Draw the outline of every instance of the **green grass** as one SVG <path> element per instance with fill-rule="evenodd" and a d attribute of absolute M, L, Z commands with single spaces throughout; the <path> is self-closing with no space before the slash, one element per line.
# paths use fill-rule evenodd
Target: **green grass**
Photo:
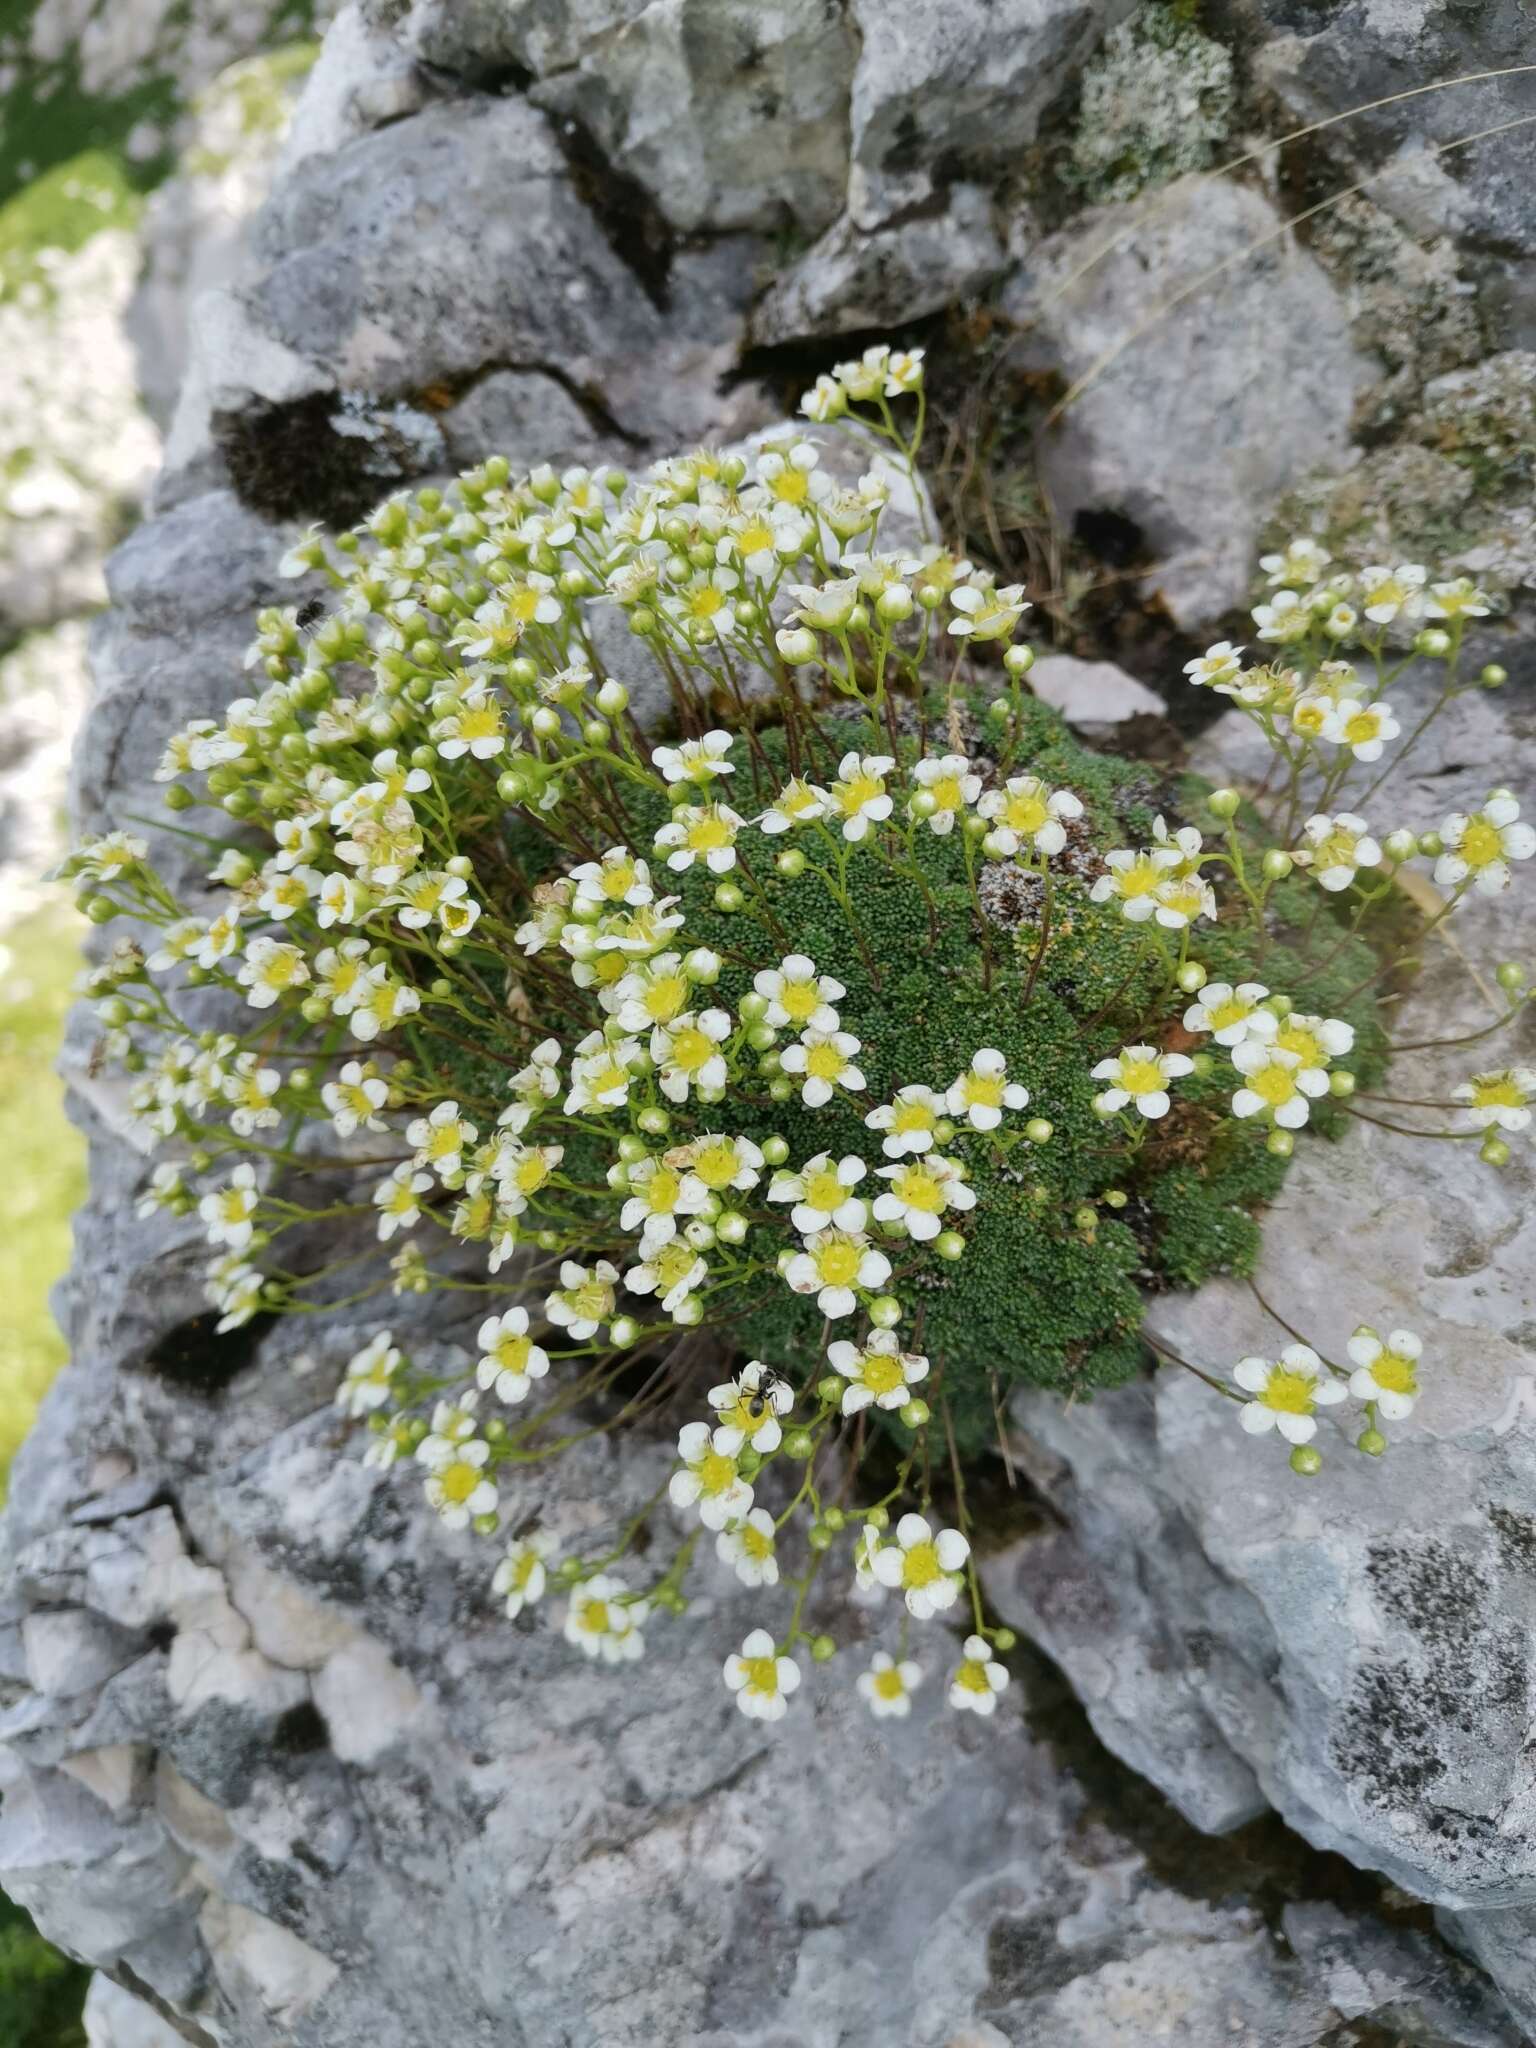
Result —
<path fill-rule="evenodd" d="M 51 907 L 30 917 L 0 943 L 0 952 L 9 956 L 0 973 L 0 1155 L 8 1164 L 0 1191 L 0 1298 L 7 1306 L 0 1332 L 0 1494 L 13 1454 L 33 1422 L 38 1402 L 65 1360 L 65 1345 L 48 1307 L 49 1290 L 68 1264 L 71 1214 L 84 1192 L 83 1144 L 63 1113 L 63 1088 L 54 1070 L 63 1020 L 78 962 L 78 926 L 72 910 Z"/>

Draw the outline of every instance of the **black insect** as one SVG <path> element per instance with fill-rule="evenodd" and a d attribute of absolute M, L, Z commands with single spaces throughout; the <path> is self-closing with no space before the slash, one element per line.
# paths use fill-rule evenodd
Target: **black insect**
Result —
<path fill-rule="evenodd" d="M 779 1394 L 791 1392 L 786 1382 L 774 1374 L 765 1372 L 755 1385 L 742 1387 L 742 1402 L 746 1412 L 753 1420 L 760 1420 L 777 1409 Z"/>
<path fill-rule="evenodd" d="M 300 633 L 308 632 L 315 627 L 326 614 L 325 602 L 319 598 L 310 598 L 299 607 L 295 615 L 295 626 Z"/>

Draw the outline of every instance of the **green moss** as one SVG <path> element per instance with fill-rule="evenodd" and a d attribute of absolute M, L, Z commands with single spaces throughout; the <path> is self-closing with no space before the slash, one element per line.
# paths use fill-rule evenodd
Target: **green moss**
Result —
<path fill-rule="evenodd" d="M 0 1492 L 9 1462 L 35 1415 L 37 1403 L 64 1361 L 66 1347 L 48 1308 L 48 1292 L 68 1263 L 71 1213 L 83 1194 L 83 1146 L 63 1112 L 63 1090 L 53 1067 L 79 955 L 74 916 L 49 910 L 16 927 L 0 950 L 10 956 L 0 983 L 0 1149 L 9 1165 L 0 1200 L 0 1298 L 7 1306 L 0 1328 Z"/>
<path fill-rule="evenodd" d="M 56 166 L 0 208 L 0 297 L 8 296 L 33 280 L 47 281 L 38 261 L 43 250 L 73 252 L 108 228 L 132 229 L 141 206 L 120 161 L 105 150 L 93 149 Z"/>
<path fill-rule="evenodd" d="M 0 1894 L 0 2040 L 9 2048 L 85 2048 L 81 2015 L 90 1972 L 53 1949 L 37 1932 L 25 1910 Z"/>

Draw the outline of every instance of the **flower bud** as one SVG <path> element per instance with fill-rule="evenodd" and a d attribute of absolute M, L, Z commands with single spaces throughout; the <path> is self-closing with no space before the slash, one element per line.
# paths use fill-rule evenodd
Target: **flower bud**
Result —
<path fill-rule="evenodd" d="M 754 1051 L 763 1052 L 771 1049 L 775 1041 L 775 1033 L 773 1027 L 765 1023 L 750 1026 L 746 1034 L 746 1043 Z"/>
<path fill-rule="evenodd" d="M 836 1375 L 828 1375 L 818 1382 L 816 1392 L 821 1401 L 832 1408 L 840 1405 L 845 1383 Z"/>
<path fill-rule="evenodd" d="M 1431 627 L 1420 631 L 1415 637 L 1413 644 L 1416 653 L 1431 659 L 1443 659 L 1451 650 L 1452 643 L 1450 635 L 1442 629 Z"/>
<path fill-rule="evenodd" d="M 1273 1156 L 1280 1158 L 1290 1158 L 1294 1151 L 1294 1138 L 1291 1131 L 1277 1127 L 1271 1130 L 1266 1139 L 1266 1150 Z"/>
<path fill-rule="evenodd" d="M 1100 1198 L 1107 1207 L 1119 1211 L 1128 1205 L 1129 1197 L 1123 1189 L 1113 1188 L 1103 1192 Z"/>
<path fill-rule="evenodd" d="M 730 882 L 721 882 L 715 888 L 713 898 L 715 907 L 724 914 L 737 914 L 745 907 L 745 895 L 739 886 Z"/>
<path fill-rule="evenodd" d="M 775 645 L 782 659 L 791 666 L 806 665 L 819 657 L 819 643 L 814 632 L 806 626 L 779 629 L 775 634 Z"/>
<path fill-rule="evenodd" d="M 596 706 L 604 716 L 611 718 L 622 712 L 629 704 L 629 693 L 625 685 L 616 678 L 610 677 L 603 682 L 596 694 Z"/>
<path fill-rule="evenodd" d="M 1481 670 L 1479 679 L 1484 688 L 1493 689 L 1501 687 L 1508 679 L 1508 672 L 1501 664 L 1489 663 Z"/>
<path fill-rule="evenodd" d="M 1229 819 L 1235 816 L 1240 807 L 1241 797 L 1238 791 L 1227 786 L 1213 791 L 1206 799 L 1208 809 L 1216 818 Z"/>
<path fill-rule="evenodd" d="M 1405 828 L 1398 828 L 1388 835 L 1382 843 L 1383 849 L 1389 860 L 1396 864 L 1400 864 L 1412 858 L 1418 850 L 1417 836 Z"/>
<path fill-rule="evenodd" d="M 926 1425 L 931 1418 L 931 1411 L 927 1403 L 920 1399 L 913 1399 L 904 1405 L 900 1411 L 900 1419 L 907 1428 L 916 1430 Z"/>
<path fill-rule="evenodd" d="M 820 1634 L 812 1639 L 810 1646 L 810 1654 L 814 1663 L 827 1663 L 836 1653 L 837 1646 L 833 1638 L 826 1634 Z"/>
<path fill-rule="evenodd" d="M 785 1164 L 789 1155 L 789 1146 L 783 1136 L 773 1135 L 763 1141 L 761 1148 L 766 1163 L 775 1166 Z"/>
<path fill-rule="evenodd" d="M 1497 1168 L 1501 1168 L 1508 1164 L 1511 1154 L 1510 1148 L 1507 1143 L 1491 1132 L 1483 1139 L 1479 1152 L 1480 1158 L 1486 1163 Z"/>
<path fill-rule="evenodd" d="M 1387 1439 L 1376 1427 L 1369 1427 L 1364 1430 L 1356 1441 L 1356 1448 L 1367 1455 L 1375 1457 L 1381 1456 L 1387 1448 Z"/>
<path fill-rule="evenodd" d="M 736 1212 L 730 1212 L 721 1216 L 715 1227 L 716 1234 L 720 1241 L 731 1246 L 738 1246 L 744 1242 L 749 1232 L 749 1225 L 746 1217 Z"/>
<path fill-rule="evenodd" d="M 1054 1126 L 1050 1119 L 1036 1116 L 1028 1120 L 1024 1127 L 1024 1135 L 1031 1144 L 1042 1145 L 1049 1143 L 1054 1133 Z"/>
<path fill-rule="evenodd" d="M 1444 853 L 1445 849 L 1443 840 L 1438 832 L 1428 832 L 1419 836 L 1418 848 L 1421 853 L 1430 857 L 1438 857 Z"/>
<path fill-rule="evenodd" d="M 641 1325 L 635 1317 L 626 1314 L 615 1317 L 610 1328 L 610 1340 L 615 1347 L 625 1349 L 634 1345 L 639 1339 L 641 1332 Z"/>
<path fill-rule="evenodd" d="M 1009 646 L 1003 656 L 1003 666 L 1008 674 L 1016 678 L 1024 676 L 1033 666 L 1036 657 L 1033 648 L 1026 643 L 1019 642 Z"/>
<path fill-rule="evenodd" d="M 876 601 L 876 613 L 881 620 L 888 623 L 902 622 L 911 617 L 914 607 L 914 601 L 911 591 L 906 585 L 897 583 L 884 590 Z"/>
<path fill-rule="evenodd" d="M 948 1261 L 957 1261 L 963 1256 L 965 1249 L 965 1239 L 958 1231 L 947 1230 L 940 1233 L 934 1241 L 934 1249 L 938 1256 Z"/>
<path fill-rule="evenodd" d="M 1260 868 L 1265 879 L 1272 881 L 1283 880 L 1292 873 L 1294 862 L 1290 854 L 1280 849 L 1270 849 L 1263 856 Z"/>
<path fill-rule="evenodd" d="M 888 1330 L 896 1327 L 901 1319 L 901 1306 L 896 1297 L 886 1294 L 874 1298 L 869 1304 L 868 1313 L 871 1324 L 878 1329 Z"/>
<path fill-rule="evenodd" d="M 1513 993 L 1521 989 L 1526 979 L 1526 969 L 1518 962 L 1503 962 L 1497 968 L 1495 977 L 1498 984 L 1505 992 Z"/>
<path fill-rule="evenodd" d="M 653 1136 L 663 1136 L 670 1130 L 671 1122 L 670 1113 L 659 1106 L 648 1106 L 640 1111 L 636 1120 L 641 1130 Z"/>
<path fill-rule="evenodd" d="M 703 1306 L 697 1296 L 688 1296 L 683 1299 L 672 1312 L 672 1320 L 675 1325 L 681 1327 L 693 1327 L 702 1322 L 704 1313 Z"/>
<path fill-rule="evenodd" d="M 908 807 L 911 815 L 917 818 L 928 819 L 936 814 L 938 807 L 938 800 L 930 789 L 920 788 L 910 797 Z"/>
<path fill-rule="evenodd" d="M 1176 978 L 1177 984 L 1181 991 L 1189 995 L 1197 994 L 1205 985 L 1208 978 L 1207 971 L 1199 962 L 1187 961 L 1178 970 Z"/>
<path fill-rule="evenodd" d="M 1347 1099 L 1355 1093 L 1356 1081 L 1354 1074 L 1339 1068 L 1329 1073 L 1329 1088 L 1331 1095 L 1337 1099 Z"/>
<path fill-rule="evenodd" d="M 798 879 L 805 872 L 807 861 L 805 853 L 799 848 L 791 847 L 783 850 L 776 856 L 775 865 L 777 872 L 787 879 Z"/>
<path fill-rule="evenodd" d="M 791 1430 L 784 1435 L 782 1447 L 785 1455 L 794 1461 L 804 1462 L 812 1456 L 815 1446 L 814 1438 L 809 1430 L 802 1427 Z"/>
<path fill-rule="evenodd" d="M 1320 1453 L 1310 1444 L 1295 1446 L 1291 1452 L 1289 1462 L 1292 1470 L 1302 1476 L 1313 1476 L 1321 1469 L 1322 1460 Z"/>

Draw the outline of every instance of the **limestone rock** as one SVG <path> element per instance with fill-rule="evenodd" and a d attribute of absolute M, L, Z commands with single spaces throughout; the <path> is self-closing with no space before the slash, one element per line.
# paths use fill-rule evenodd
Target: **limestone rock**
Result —
<path fill-rule="evenodd" d="M 1242 1436 L 1223 1402 L 1178 1369 L 1069 1411 L 1036 1396 L 1020 1404 L 1037 1472 L 1065 1525 L 992 1569 L 995 1596 L 1070 1672 L 1101 1735 L 1205 1826 L 1234 1826 L 1268 1800 L 1303 1834 L 1445 1907 L 1527 2022 L 1536 2011 L 1536 1782 L 1528 1750 L 1536 1543 L 1536 1336 L 1530 1290 L 1536 1243 L 1529 1154 L 1500 1174 L 1478 1162 L 1475 1146 L 1418 1143 L 1363 1121 L 1338 1145 L 1306 1144 L 1266 1224 L 1256 1288 L 1276 1311 L 1337 1358 L 1357 1323 L 1416 1329 L 1426 1344 L 1425 1396 L 1382 1460 L 1361 1458 L 1338 1433 L 1324 1432 L 1322 1476 L 1298 1482 L 1268 1442 Z M 1428 731 L 1414 770 L 1395 783 L 1394 813 L 1422 830 L 1482 801 L 1493 778 L 1536 800 L 1532 715 L 1514 684 L 1507 695 L 1464 697 Z M 1529 954 L 1530 914 L 1518 884 L 1498 899 L 1473 898 L 1393 1018 L 1401 1040 L 1451 1038 L 1489 1022 L 1489 999 L 1468 967 Z M 1215 1373 L 1288 1339 L 1244 1282 L 1154 1301 L 1149 1326 L 1174 1352 Z M 1473 1067 L 1520 1053 L 1487 1045 L 1404 1053 L 1393 1067 L 1393 1094 L 1438 1100 Z M 1265 752 L 1235 715 L 1214 730 L 1197 765 L 1223 782 L 1253 777 Z M 1430 702 L 1428 677 L 1403 682 L 1405 724 Z M 1487 650 L 1529 675 L 1520 650 L 1494 640 Z M 1370 1115 L 1411 1123 L 1413 1113 L 1368 1105 Z"/>
<path fill-rule="evenodd" d="M 106 1977 L 98 1974 L 92 1981 L 87 1997 L 84 2015 L 87 2048 L 186 2048 L 187 2036 L 168 2022 L 153 2008 Z"/>
<path fill-rule="evenodd" d="M 1034 139 L 1041 116 L 1107 28 L 1128 13 L 1133 0 L 956 0 L 939 8 L 924 0 L 850 0 L 861 41 L 851 101 L 853 175 L 849 200 L 858 225 L 869 228 L 930 199 L 936 187 L 956 176 L 992 179 L 1015 168 L 1020 152 Z"/>
<path fill-rule="evenodd" d="M 813 231 L 832 221 L 842 201 L 848 172 L 848 98 L 856 40 L 837 0 L 652 0 L 643 9 L 613 9 L 625 17 L 605 33 L 585 39 L 573 64 L 539 79 L 531 96 L 557 116 L 577 122 L 607 162 L 648 194 L 676 231 L 771 229 L 789 221 Z"/>
<path fill-rule="evenodd" d="M 758 344 L 771 345 L 802 337 L 896 326 L 933 312 L 980 289 L 1003 270 L 1006 255 L 993 218 L 990 195 L 980 186 L 961 184 L 948 194 L 945 204 L 864 234 L 846 214 L 774 282 L 752 313 L 751 336 Z"/>
<path fill-rule="evenodd" d="M 1046 241 L 1006 286 L 1002 307 L 1027 331 L 1019 346 L 1028 358 L 1085 384 L 1039 452 L 1057 512 L 1069 524 L 1080 512 L 1113 511 L 1135 523 L 1159 560 L 1152 584 L 1181 625 L 1213 622 L 1245 594 L 1259 526 L 1283 491 L 1313 468 L 1343 464 L 1354 397 L 1368 370 L 1353 348 L 1340 298 L 1314 259 L 1291 239 L 1273 205 L 1256 190 L 1229 180 L 1190 178 L 1126 207 L 1098 209 Z M 1085 271 L 1086 258 L 1109 252 Z"/>
<path fill-rule="evenodd" d="M 1054 655 L 1038 658 L 1028 673 L 1028 685 L 1034 695 L 1062 714 L 1074 728 L 1090 733 L 1120 726 L 1135 718 L 1161 718 L 1166 714 L 1164 700 L 1112 662 L 1085 661 L 1074 657 Z"/>

